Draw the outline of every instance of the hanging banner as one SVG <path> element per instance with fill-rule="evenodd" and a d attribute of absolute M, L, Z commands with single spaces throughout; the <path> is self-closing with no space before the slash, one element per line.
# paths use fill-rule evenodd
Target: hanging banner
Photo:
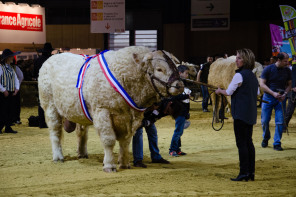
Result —
<path fill-rule="evenodd" d="M 23 5 L 7 4 L 0 4 L 0 43 L 31 43 L 33 42 L 37 44 L 42 44 L 46 42 L 45 19 L 45 9 L 39 6 L 31 7 L 27 4 Z"/>
<path fill-rule="evenodd" d="M 286 32 L 284 28 L 280 26 L 272 24 L 270 24 L 271 39 L 272 45 L 272 56 L 277 56 L 279 52 L 285 52 L 290 56 L 288 57 L 292 58 L 292 54 L 290 44 L 287 38 Z"/>
<path fill-rule="evenodd" d="M 108 33 L 121 32 L 125 32 L 125 0 L 91 0 L 91 18 L 91 33 Z"/>
<path fill-rule="evenodd" d="M 287 38 L 289 41 L 291 49 L 292 55 L 292 64 L 295 65 L 296 65 L 296 55 L 295 51 L 296 47 L 296 10 L 292 7 L 288 5 L 280 5 L 280 8 L 282 16 L 284 23 L 285 30 L 286 32 Z"/>

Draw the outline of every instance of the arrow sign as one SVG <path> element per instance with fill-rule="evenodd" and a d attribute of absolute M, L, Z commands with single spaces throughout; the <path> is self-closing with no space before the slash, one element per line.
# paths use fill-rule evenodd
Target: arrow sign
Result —
<path fill-rule="evenodd" d="M 107 30 L 111 27 L 108 22 L 105 26 L 105 27 Z"/>
<path fill-rule="evenodd" d="M 214 5 L 211 3 L 210 2 L 210 6 L 205 7 L 209 9 L 209 11 L 212 11 L 214 9 Z"/>

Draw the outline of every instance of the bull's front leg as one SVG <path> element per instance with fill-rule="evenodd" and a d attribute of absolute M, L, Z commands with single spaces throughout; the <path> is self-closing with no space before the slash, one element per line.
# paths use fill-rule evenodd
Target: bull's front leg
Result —
<path fill-rule="evenodd" d="M 129 156 L 129 147 L 132 137 L 129 137 L 129 138 L 122 140 L 119 141 L 120 149 L 119 160 L 118 158 L 119 162 L 120 166 L 119 165 L 120 169 L 130 169 Z"/>
<path fill-rule="evenodd" d="M 77 151 L 78 155 L 78 158 L 88 158 L 87 146 L 88 134 L 88 128 L 87 126 L 83 126 L 79 124 L 77 124 L 76 135 L 77 135 L 78 145 Z"/>
<path fill-rule="evenodd" d="M 105 153 L 104 158 L 103 165 L 104 163 L 103 170 L 103 171 L 108 172 L 116 172 L 116 165 L 114 162 L 114 156 L 113 151 L 116 141 L 116 136 L 113 128 L 109 111 L 105 109 L 98 109 L 94 115 L 93 120 L 93 121 L 95 129 L 97 130 L 104 148 L 104 153 Z"/>

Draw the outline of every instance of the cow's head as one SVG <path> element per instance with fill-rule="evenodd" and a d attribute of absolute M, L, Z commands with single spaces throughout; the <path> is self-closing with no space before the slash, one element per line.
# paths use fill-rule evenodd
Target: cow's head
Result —
<path fill-rule="evenodd" d="M 133 56 L 135 63 L 139 65 L 141 69 L 145 71 L 148 75 L 151 83 L 156 92 L 162 97 L 168 97 L 172 95 L 176 95 L 182 93 L 184 88 L 184 84 L 180 79 L 179 73 L 176 66 L 176 61 L 178 61 L 174 56 L 167 52 L 162 50 L 151 52 L 146 54 L 142 60 L 139 60 L 139 56 L 135 54 Z"/>

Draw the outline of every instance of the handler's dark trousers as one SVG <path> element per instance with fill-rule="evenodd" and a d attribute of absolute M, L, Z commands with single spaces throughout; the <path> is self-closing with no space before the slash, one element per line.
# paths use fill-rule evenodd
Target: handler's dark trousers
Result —
<path fill-rule="evenodd" d="M 255 172 L 255 150 L 252 139 L 253 127 L 253 125 L 250 125 L 241 120 L 235 119 L 234 120 L 234 131 L 236 140 L 236 144 L 238 148 L 240 164 L 240 174 L 250 174 Z"/>
<path fill-rule="evenodd" d="M 3 93 L 0 93 L 0 131 L 2 130 L 5 125 L 5 131 L 11 131 L 11 125 L 13 121 L 14 115 L 14 106 L 15 100 L 14 102 L 15 97 L 13 96 L 13 92 L 9 92 L 9 96 L 7 97 L 5 97 Z"/>

